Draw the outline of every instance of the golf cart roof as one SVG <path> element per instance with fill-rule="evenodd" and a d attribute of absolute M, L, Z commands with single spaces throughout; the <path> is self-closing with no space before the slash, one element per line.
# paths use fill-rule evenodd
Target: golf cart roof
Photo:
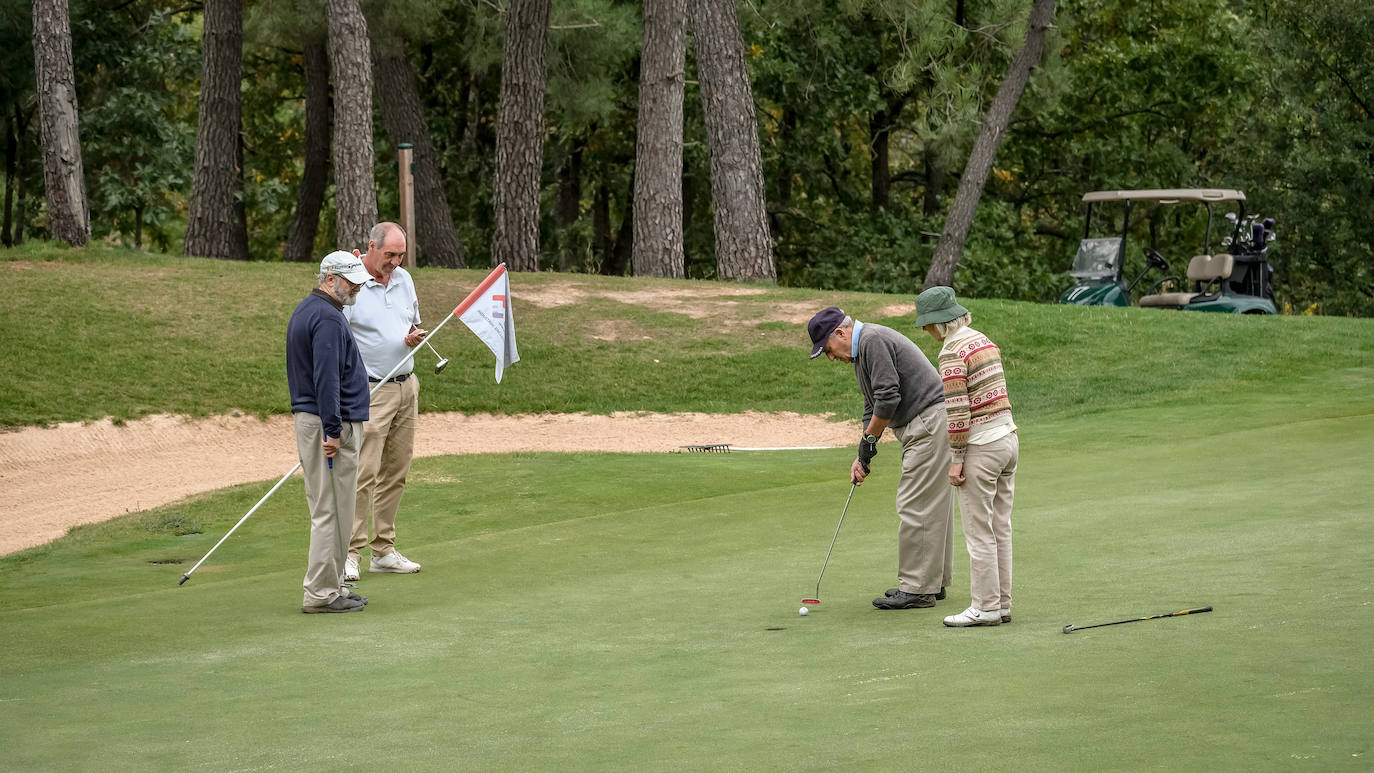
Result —
<path fill-rule="evenodd" d="M 1196 201 L 1203 202 L 1226 201 L 1244 201 L 1246 198 L 1244 193 L 1238 190 L 1226 189 L 1153 189 L 1145 190 L 1103 191 L 1085 193 L 1082 200 L 1087 203 L 1113 201 L 1156 201 L 1164 203 L 1173 203 L 1179 201 Z"/>

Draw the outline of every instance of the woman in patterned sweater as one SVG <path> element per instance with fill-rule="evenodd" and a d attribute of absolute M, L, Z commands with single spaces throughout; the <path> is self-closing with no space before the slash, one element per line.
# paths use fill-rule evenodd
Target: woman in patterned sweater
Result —
<path fill-rule="evenodd" d="M 1012 544 L 1011 515 L 1019 446 L 998 347 L 986 336 L 970 327 L 971 313 L 958 303 L 950 287 L 933 287 L 918 294 L 915 303 L 918 316 L 916 325 L 943 344 L 936 364 L 943 383 L 948 422 L 948 436 L 952 454 L 949 479 L 957 491 L 963 529 L 970 558 L 971 605 L 964 612 L 943 618 L 946 627 L 993 626 L 1011 622 Z"/>

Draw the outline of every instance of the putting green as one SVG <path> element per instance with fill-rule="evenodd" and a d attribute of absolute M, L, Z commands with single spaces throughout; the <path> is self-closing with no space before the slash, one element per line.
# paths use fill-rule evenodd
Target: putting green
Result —
<path fill-rule="evenodd" d="M 801 617 L 847 492 L 848 450 L 670 455 L 519 455 L 418 460 L 400 526 L 402 549 L 425 566 L 418 576 L 364 575 L 360 588 L 373 602 L 360 615 L 299 614 L 307 525 L 299 478 L 288 484 L 182 587 L 176 581 L 267 488 L 256 484 L 91 528 L 0 563 L 0 744 L 12 769 L 191 770 L 348 770 L 390 765 L 423 770 L 945 770 L 1362 769 L 1370 759 L 1369 701 L 1374 685 L 1362 642 L 1374 635 L 1367 550 L 1373 540 L 1374 399 L 1347 396 L 1318 408 L 1275 395 L 1228 410 L 1115 411 L 1024 426 L 1016 512 L 1015 623 L 988 629 L 944 629 L 938 620 L 967 605 L 967 554 L 956 536 L 956 579 L 949 598 L 934 610 L 878 612 L 868 602 L 895 580 L 894 446 L 882 445 L 874 478 L 856 492 L 812 615 Z M 1207 605 L 1214 613 L 1063 634 L 1062 628 Z"/>

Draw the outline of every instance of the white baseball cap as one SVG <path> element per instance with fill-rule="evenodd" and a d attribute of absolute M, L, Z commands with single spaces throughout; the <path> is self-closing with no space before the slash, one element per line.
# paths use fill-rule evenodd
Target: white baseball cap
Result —
<path fill-rule="evenodd" d="M 347 279 L 354 284 L 362 284 L 373 278 L 362 261 L 356 256 L 348 252 L 340 250 L 328 254 L 322 261 L 320 265 L 320 273 L 340 275 Z"/>

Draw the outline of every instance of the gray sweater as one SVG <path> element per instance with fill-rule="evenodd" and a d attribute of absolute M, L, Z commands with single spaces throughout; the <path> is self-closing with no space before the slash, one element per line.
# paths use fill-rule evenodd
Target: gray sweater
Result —
<path fill-rule="evenodd" d="M 903 427 L 925 409 L 943 400 L 943 387 L 937 371 L 911 340 L 891 328 L 871 323 L 862 323 L 854 368 L 859 387 L 864 398 L 864 428 L 873 415 L 888 420 L 890 427 Z"/>

